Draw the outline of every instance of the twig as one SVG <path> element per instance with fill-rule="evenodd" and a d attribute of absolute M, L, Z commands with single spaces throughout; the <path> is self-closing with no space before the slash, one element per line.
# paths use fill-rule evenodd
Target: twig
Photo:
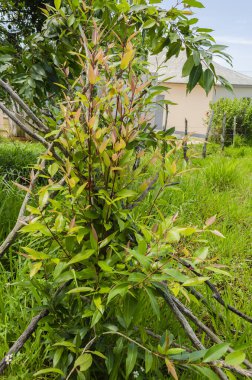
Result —
<path fill-rule="evenodd" d="M 7 83 L 0 79 L 0 85 L 10 96 L 13 100 L 17 102 L 20 106 L 33 121 L 36 125 L 40 127 L 42 131 L 47 132 L 51 131 L 50 130 L 47 126 L 44 125 L 32 111 L 19 96 Z"/>
<path fill-rule="evenodd" d="M 2 374 L 4 370 L 9 364 L 13 355 L 14 354 L 18 352 L 23 347 L 25 343 L 30 337 L 34 331 L 35 331 L 40 320 L 48 315 L 49 311 L 48 309 L 43 309 L 37 316 L 33 317 L 28 327 L 27 328 L 13 345 L 3 359 L 1 360 L 0 365 L 0 374 Z"/>

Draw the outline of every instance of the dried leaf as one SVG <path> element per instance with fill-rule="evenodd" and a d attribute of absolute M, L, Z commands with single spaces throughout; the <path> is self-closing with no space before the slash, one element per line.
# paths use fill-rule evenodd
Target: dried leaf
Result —
<path fill-rule="evenodd" d="M 170 373 L 172 377 L 176 380 L 178 380 L 178 377 L 174 366 L 172 362 L 167 358 L 165 358 L 165 362 L 168 370 L 168 373 Z"/>
<path fill-rule="evenodd" d="M 208 227 L 215 223 L 216 219 L 216 215 L 213 216 L 206 220 L 205 225 L 207 227 Z"/>

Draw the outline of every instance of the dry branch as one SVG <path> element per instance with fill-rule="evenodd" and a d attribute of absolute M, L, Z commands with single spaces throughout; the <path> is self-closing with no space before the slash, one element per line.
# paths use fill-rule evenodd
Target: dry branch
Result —
<path fill-rule="evenodd" d="M 208 279 L 205 283 L 213 293 L 212 296 L 215 300 L 227 309 L 229 310 L 238 316 L 250 323 L 252 323 L 252 317 L 249 316 L 245 314 L 239 310 L 228 304 L 227 305 L 223 299 L 222 299 L 221 295 L 214 284 L 212 284 Z M 197 276 L 201 276 L 202 275 L 198 272 L 193 268 L 192 268 L 191 264 L 187 263 L 185 260 L 179 259 L 179 262 L 186 267 Z"/>
<path fill-rule="evenodd" d="M 48 132 L 51 130 L 41 122 L 38 118 L 32 111 L 19 96 L 11 87 L 11 86 L 7 84 L 7 83 L 0 79 L 0 86 L 10 95 L 11 99 L 19 104 L 19 105 L 26 113 L 35 124 L 39 127 L 40 127 L 41 131 Z"/>
<path fill-rule="evenodd" d="M 195 333 L 185 317 L 179 309 L 173 299 L 173 296 L 168 292 L 170 291 L 166 288 L 162 287 L 163 289 L 158 288 L 159 293 L 160 293 L 166 302 L 170 307 L 172 311 L 175 315 L 185 331 L 189 338 L 193 344 L 197 349 L 201 350 L 205 349 L 204 345 L 201 342 Z M 221 380 L 228 380 L 227 376 L 225 374 L 221 369 L 214 365 L 216 363 L 213 363 L 213 369 L 217 375 L 218 375 Z"/>
<path fill-rule="evenodd" d="M 27 328 L 13 345 L 3 359 L 1 360 L 0 365 L 0 374 L 2 374 L 4 370 L 8 365 L 11 360 L 13 354 L 17 353 L 23 347 L 25 343 L 36 329 L 40 320 L 48 315 L 49 311 L 46 309 L 44 309 L 36 316 L 32 319 L 28 327 Z"/>
<path fill-rule="evenodd" d="M 223 343 L 223 341 L 209 328 L 192 313 L 191 310 L 184 306 L 182 302 L 179 301 L 176 297 L 172 296 L 171 296 L 177 306 L 181 312 L 185 315 L 198 327 L 207 334 L 208 337 L 214 342 L 218 344 Z M 252 369 L 252 363 L 245 359 L 243 363 L 250 369 Z M 231 347 L 230 349 L 229 347 L 228 352 L 234 352 L 234 351 Z"/>

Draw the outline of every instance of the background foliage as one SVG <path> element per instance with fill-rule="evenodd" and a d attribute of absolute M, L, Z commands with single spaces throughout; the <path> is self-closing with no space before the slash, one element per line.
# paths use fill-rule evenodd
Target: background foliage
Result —
<path fill-rule="evenodd" d="M 230 145 L 233 141 L 234 117 L 236 117 L 236 132 L 240 137 L 244 138 L 244 142 L 250 143 L 252 139 L 252 104 L 251 99 L 244 98 L 240 99 L 237 98 L 233 99 L 226 98 L 222 98 L 216 102 L 211 104 L 211 108 L 214 112 L 213 125 L 213 133 L 212 138 L 216 141 L 220 141 L 222 132 L 222 124 L 224 113 L 226 113 L 226 143 Z"/>

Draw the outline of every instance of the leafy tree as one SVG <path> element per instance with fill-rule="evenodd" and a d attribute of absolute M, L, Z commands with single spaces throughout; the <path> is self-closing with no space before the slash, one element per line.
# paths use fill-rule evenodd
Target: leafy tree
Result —
<path fill-rule="evenodd" d="M 179 373 L 196 373 L 211 379 L 225 379 L 232 372 L 242 376 L 251 375 L 251 371 L 238 367 L 245 359 L 243 352 L 235 352 L 189 310 L 182 300 L 194 299 L 190 292 L 194 287 L 206 284 L 221 304 L 228 308 L 217 289 L 209 280 L 212 273 L 227 274 L 208 262 L 208 248 L 202 247 L 195 252 L 189 252 L 189 245 L 193 238 L 209 234 L 222 235 L 210 227 L 216 219 L 211 218 L 200 229 L 192 226 L 181 227 L 176 224 L 176 215 L 162 215 L 159 207 L 162 195 L 183 173 L 186 164 L 179 158 L 180 143 L 170 136 L 172 131 L 155 132 L 150 125 L 150 110 L 156 95 L 164 91 L 164 87 L 155 85 L 144 58 L 148 50 L 153 49 L 152 38 L 160 38 L 160 43 L 168 46 L 168 55 L 178 54 L 180 49 L 186 48 L 192 71 L 199 66 L 204 74 L 207 69 L 201 64 L 200 57 L 210 61 L 211 50 L 205 41 L 205 31 L 191 30 L 192 21 L 187 18 L 188 10 L 175 8 L 168 11 L 161 10 L 150 4 L 135 4 L 107 2 L 88 4 L 74 0 L 67 2 L 55 1 L 55 9 L 47 6 L 48 14 L 44 37 L 48 45 L 55 71 L 59 79 L 60 93 L 48 101 L 49 81 L 46 73 L 41 97 L 37 100 L 53 114 L 41 120 L 7 84 L 1 83 L 8 93 L 26 113 L 36 130 L 28 130 L 31 135 L 48 148 L 34 168 L 17 223 L 1 246 L 0 255 L 4 254 L 15 239 L 25 235 L 27 244 L 21 247 L 18 239 L 19 252 L 30 262 L 30 284 L 40 297 L 42 310 L 33 320 L 18 342 L 0 363 L 0 374 L 10 361 L 10 355 L 18 351 L 36 328 L 39 320 L 46 318 L 46 337 L 48 349 L 44 367 L 34 375 L 57 374 L 67 379 L 128 379 L 133 377 L 152 379 L 178 378 Z M 188 317 L 212 339 L 203 346 L 199 332 L 195 332 L 189 324 Z M 3 109 L 27 132 L 27 124 L 2 105 Z M 181 329 L 177 337 L 168 321 L 179 321 Z M 189 75 L 189 90 L 202 76 Z M 36 180 L 42 177 L 47 183 L 36 189 Z M 184 5 L 202 6 L 198 1 L 187 0 Z M 37 84 L 31 95 L 38 96 Z M 249 317 L 231 308 L 245 319 Z M 209 82 L 203 80 L 202 84 L 208 88 Z M 169 39 L 165 44 L 163 38 L 168 35 Z"/>
<path fill-rule="evenodd" d="M 2 42 L 10 43 L 17 47 L 22 42 L 24 38 L 38 31 L 40 31 L 44 22 L 45 18 L 41 11 L 45 6 L 44 1 L 40 0 L 35 1 L 29 0 L 0 0 L 0 11 L 1 17 L 0 26 L 0 30 Z M 53 0 L 47 2 L 48 4 L 53 5 Z"/>

